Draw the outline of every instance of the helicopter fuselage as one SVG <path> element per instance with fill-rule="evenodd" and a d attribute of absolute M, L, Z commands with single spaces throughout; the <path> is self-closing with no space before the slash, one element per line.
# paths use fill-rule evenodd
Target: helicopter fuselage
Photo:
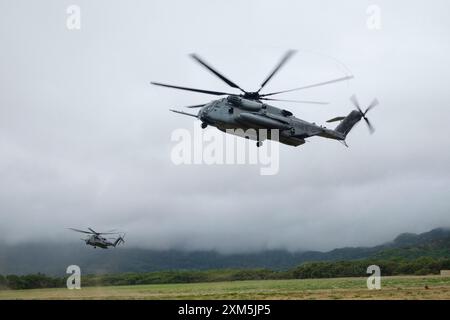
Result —
<path fill-rule="evenodd" d="M 289 111 L 272 106 L 257 100 L 251 100 L 236 96 L 228 96 L 228 97 L 212 101 L 204 106 L 200 109 L 197 117 L 202 121 L 204 128 L 207 124 L 216 127 L 220 130 L 229 133 L 240 135 L 243 133 L 245 138 L 260 141 L 277 138 L 281 143 L 293 146 L 298 146 L 305 143 L 305 138 L 313 136 L 319 136 L 331 139 L 340 140 L 345 140 L 345 135 L 337 131 L 326 128 L 297 118 Z M 262 129 L 267 129 L 267 135 L 259 134 Z M 276 137 L 270 132 L 275 129 L 279 131 Z M 256 132 L 256 136 L 245 133 L 250 131 Z"/>
<path fill-rule="evenodd" d="M 115 247 L 120 244 L 125 243 L 124 239 L 125 233 L 121 234 L 117 232 L 95 232 L 92 228 L 88 228 L 88 230 L 83 230 L 72 228 L 67 228 L 74 231 L 85 234 L 89 234 L 88 238 L 81 239 L 87 245 L 93 246 L 94 248 L 99 247 L 105 249 L 109 247 Z M 103 235 L 110 235 L 112 234 L 119 234 L 118 238 L 115 238 L 113 242 L 102 236 Z"/>
<path fill-rule="evenodd" d="M 89 245 L 95 247 L 99 247 L 103 249 L 107 249 L 110 246 L 114 246 L 114 243 L 109 241 L 105 238 L 97 235 L 93 235 L 85 239 L 86 245 Z"/>
<path fill-rule="evenodd" d="M 352 79 L 354 75 L 348 75 L 330 80 L 281 91 L 265 93 L 261 91 L 296 51 L 288 50 L 276 66 L 263 81 L 257 91 L 246 91 L 219 72 L 196 54 L 190 55 L 194 60 L 224 82 L 230 87 L 241 91 L 240 95 L 224 92 L 187 87 L 156 82 L 150 82 L 154 85 L 169 88 L 225 97 L 206 104 L 189 106 L 189 108 L 201 108 L 197 115 L 171 109 L 170 111 L 188 116 L 194 117 L 202 121 L 202 128 L 206 128 L 209 124 L 224 132 L 241 136 L 251 139 L 257 140 L 257 147 L 261 146 L 263 140 L 267 139 L 276 140 L 286 145 L 297 146 L 305 144 L 305 138 L 316 136 L 342 141 L 345 145 L 345 138 L 355 124 L 364 119 L 371 133 L 375 130 L 366 116 L 367 112 L 379 103 L 375 98 L 363 113 L 355 96 L 350 97 L 356 108 L 345 117 L 340 116 L 326 121 L 330 122 L 341 121 L 334 130 L 308 122 L 293 116 L 292 112 L 269 105 L 262 101 L 288 101 L 273 98 L 274 95 L 327 85 Z M 324 104 L 327 102 L 311 101 L 298 101 L 289 100 L 290 102 Z"/>

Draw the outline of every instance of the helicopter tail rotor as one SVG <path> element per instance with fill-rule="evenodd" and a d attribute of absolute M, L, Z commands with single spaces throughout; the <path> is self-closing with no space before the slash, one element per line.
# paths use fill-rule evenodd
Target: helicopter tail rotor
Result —
<path fill-rule="evenodd" d="M 370 133 L 373 134 L 375 130 L 375 129 L 369 120 L 366 116 L 366 115 L 368 112 L 369 111 L 379 104 L 379 101 L 375 98 L 365 110 L 363 112 L 358 101 L 356 97 L 356 95 L 352 95 L 350 99 L 351 100 L 353 104 L 359 112 L 362 118 L 363 118 L 367 125 Z"/>
<path fill-rule="evenodd" d="M 370 105 L 363 111 L 355 95 L 352 95 L 351 100 L 356 109 L 351 112 L 345 117 L 336 117 L 327 121 L 328 122 L 341 121 L 335 130 L 344 136 L 344 139 L 353 127 L 357 123 L 363 118 L 366 123 L 371 134 L 375 131 L 373 126 L 367 117 L 366 114 L 379 103 L 377 99 L 374 99 Z"/>
<path fill-rule="evenodd" d="M 118 245 L 123 244 L 125 243 L 124 236 L 125 238 L 125 234 L 122 234 L 124 235 L 118 237 L 115 242 L 114 245 L 115 248 Z"/>

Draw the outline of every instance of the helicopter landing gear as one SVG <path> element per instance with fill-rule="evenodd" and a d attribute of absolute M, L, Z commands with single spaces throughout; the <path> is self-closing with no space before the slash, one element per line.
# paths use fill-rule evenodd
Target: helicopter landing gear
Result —
<path fill-rule="evenodd" d="M 263 144 L 264 143 L 260 140 L 260 136 L 259 131 L 258 129 L 256 135 L 256 141 L 257 139 L 256 145 L 258 148 L 262 146 Z"/>
<path fill-rule="evenodd" d="M 203 122 L 201 125 L 201 128 L 204 129 L 209 125 Z"/>

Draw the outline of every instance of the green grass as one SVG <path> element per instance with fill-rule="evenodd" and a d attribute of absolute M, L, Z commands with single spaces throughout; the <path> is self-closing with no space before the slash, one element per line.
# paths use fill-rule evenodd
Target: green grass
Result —
<path fill-rule="evenodd" d="M 265 280 L 180 284 L 163 284 L 124 286 L 92 287 L 85 287 L 80 290 L 54 289 L 6 290 L 0 291 L 0 299 L 245 299 L 392 299 L 450 299 L 450 277 L 432 276 L 399 276 L 395 277 L 382 277 L 382 290 L 368 290 L 366 286 L 366 278 L 303 279 L 299 280 Z"/>

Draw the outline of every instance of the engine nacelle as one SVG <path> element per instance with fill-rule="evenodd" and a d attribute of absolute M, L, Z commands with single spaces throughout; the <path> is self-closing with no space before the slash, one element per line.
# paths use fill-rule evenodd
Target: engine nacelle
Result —
<path fill-rule="evenodd" d="M 262 103 L 246 99 L 236 96 L 228 96 L 227 99 L 228 101 L 237 107 L 240 108 L 250 111 L 258 111 L 263 108 L 264 104 Z"/>
<path fill-rule="evenodd" d="M 255 125 L 263 128 L 274 129 L 278 129 L 285 130 L 290 128 L 291 127 L 287 124 L 261 115 L 244 112 L 243 112 L 239 114 L 239 116 L 238 121 L 252 125 Z"/>

